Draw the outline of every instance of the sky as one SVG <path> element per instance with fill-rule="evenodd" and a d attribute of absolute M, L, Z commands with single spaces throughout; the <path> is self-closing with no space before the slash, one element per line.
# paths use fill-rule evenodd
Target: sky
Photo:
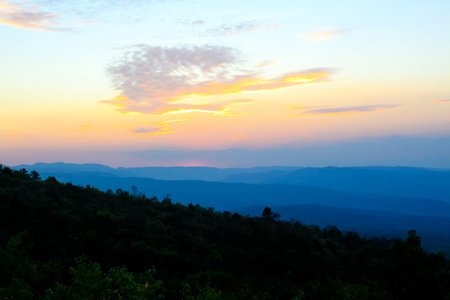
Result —
<path fill-rule="evenodd" d="M 342 143 L 349 145 L 350 158 L 356 141 L 378 140 L 395 136 L 411 139 L 447 140 L 450 135 L 450 1 L 318 1 L 114 0 L 32 0 L 26 1 L 0 0 L 0 163 L 11 165 L 40 162 L 102 163 L 110 166 L 199 165 L 226 167 L 282 164 L 286 165 L 307 164 L 305 160 L 281 159 L 287 150 L 316 149 L 322 151 Z M 378 160 L 356 161 L 345 159 L 346 164 L 380 164 L 388 153 L 377 153 Z M 399 163 L 427 166 L 427 162 L 417 163 L 399 159 Z M 264 153 L 263 159 L 253 160 L 251 153 Z M 339 164 L 328 158 L 334 153 L 323 154 L 329 164 Z M 433 157 L 436 146 L 430 145 L 428 156 Z M 154 153 L 171 153 L 164 159 Z M 437 152 L 443 160 L 450 161 L 450 157 Z M 433 167 L 439 167 L 439 160 L 434 159 Z M 242 150 L 247 153 L 243 162 Z M 313 164 L 321 164 L 318 158 Z"/>

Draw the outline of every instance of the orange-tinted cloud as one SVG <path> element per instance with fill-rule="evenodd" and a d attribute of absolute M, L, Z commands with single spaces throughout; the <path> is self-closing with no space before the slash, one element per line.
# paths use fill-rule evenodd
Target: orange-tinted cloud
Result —
<path fill-rule="evenodd" d="M 316 42 L 326 41 L 331 39 L 337 36 L 337 35 L 341 35 L 349 32 L 351 30 L 347 29 L 340 29 L 336 30 L 331 28 L 327 28 L 321 31 L 298 35 L 296 36 L 305 39 L 312 40 Z"/>
<path fill-rule="evenodd" d="M 432 103 L 450 103 L 450 99 L 446 99 L 442 100 L 436 100 L 430 102 Z"/>
<path fill-rule="evenodd" d="M 294 116 L 320 115 L 341 116 L 341 115 L 358 114 L 382 111 L 392 109 L 399 107 L 399 105 L 367 105 L 365 106 L 357 106 L 337 107 L 331 106 L 325 107 L 327 106 L 317 107 L 298 107 L 298 109 L 303 110 L 301 113 L 293 115 Z"/>
<path fill-rule="evenodd" d="M 104 100 L 99 102 L 114 106 L 116 110 L 122 113 L 135 112 L 149 114 L 161 114 L 195 112 L 201 112 L 219 114 L 230 114 L 229 110 L 233 105 L 254 103 L 251 99 L 243 99 L 224 101 L 216 103 L 208 102 L 204 97 L 210 96 L 269 91 L 329 80 L 329 76 L 333 71 L 329 69 L 315 69 L 288 73 L 273 79 L 266 79 L 258 76 L 256 71 L 242 70 L 242 62 L 238 56 L 238 52 L 231 48 L 207 45 L 200 47 L 195 46 L 191 47 L 173 48 L 154 47 L 145 45 L 138 45 L 130 48 L 119 61 L 108 68 L 108 73 L 112 77 L 115 88 L 119 91 L 120 95 L 111 100 Z"/>
<path fill-rule="evenodd" d="M 56 21 L 59 17 L 59 15 L 46 12 L 39 11 L 39 7 L 36 5 L 18 4 L 14 5 L 8 3 L 11 1 L 2 1 L 0 4 L 0 24 L 9 25 L 17 28 L 38 30 L 47 31 L 66 31 L 70 29 L 64 28 L 60 28 Z"/>
<path fill-rule="evenodd" d="M 235 82 L 227 83 L 210 82 L 193 87 L 191 95 L 200 96 L 220 95 L 250 92 L 264 92 L 283 88 L 292 87 L 315 82 L 326 81 L 331 73 L 331 71 L 326 69 L 316 69 L 310 70 L 285 74 L 275 79 L 266 79 L 255 77 L 238 78 Z"/>
<path fill-rule="evenodd" d="M 69 133 L 80 132 L 84 132 L 92 130 L 94 128 L 90 125 L 80 125 L 79 128 L 74 129 L 66 130 L 61 131 L 61 133 Z"/>
<path fill-rule="evenodd" d="M 25 138 L 28 136 L 25 133 L 17 131 L 18 130 L 0 130 L 0 139 L 3 138 L 7 139 L 11 141 Z"/>
<path fill-rule="evenodd" d="M 148 137 L 163 134 L 171 133 L 174 131 L 170 129 L 167 123 L 180 121 L 182 120 L 170 120 L 172 121 L 158 122 L 153 124 L 153 126 L 146 126 L 133 129 L 132 132 L 133 135 L 139 137 Z"/>
<path fill-rule="evenodd" d="M 27 136 L 26 134 L 15 132 L 17 131 L 13 131 L 12 133 L 7 135 L 8 139 L 12 141 L 14 140 L 26 138 Z"/>

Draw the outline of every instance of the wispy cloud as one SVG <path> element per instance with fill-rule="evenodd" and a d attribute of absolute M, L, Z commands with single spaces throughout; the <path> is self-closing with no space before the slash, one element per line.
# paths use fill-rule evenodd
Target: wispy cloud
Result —
<path fill-rule="evenodd" d="M 6 136 L 7 139 L 11 141 L 16 140 L 23 139 L 27 137 L 27 134 L 14 130 L 10 130 L 6 131 L 0 131 L 0 138 L 2 135 Z"/>
<path fill-rule="evenodd" d="M 189 24 L 196 25 L 204 25 L 205 23 L 205 21 L 199 19 L 199 20 L 194 21 Z"/>
<path fill-rule="evenodd" d="M 149 137 L 157 135 L 164 134 L 172 133 L 174 131 L 169 128 L 169 123 L 176 122 L 184 121 L 186 120 L 178 119 L 174 119 L 176 120 L 171 120 L 160 122 L 155 122 L 153 123 L 149 126 L 140 127 L 136 128 L 131 131 L 134 137 Z"/>
<path fill-rule="evenodd" d="M 60 16 L 57 14 L 41 11 L 40 10 L 40 6 L 35 4 L 10 4 L 11 1 L 0 1 L 0 24 L 12 26 L 17 28 L 38 30 L 47 31 L 68 31 L 71 29 L 60 27 L 57 21 Z"/>
<path fill-rule="evenodd" d="M 293 115 L 294 116 L 320 115 L 330 115 L 334 116 L 339 115 L 358 114 L 365 113 L 382 111 L 392 109 L 399 107 L 399 105 L 367 105 L 363 106 L 350 106 L 342 107 L 328 106 L 310 107 L 304 106 L 306 107 L 300 106 L 296 108 L 294 107 L 290 109 L 297 109 L 301 110 L 301 113 Z"/>
<path fill-rule="evenodd" d="M 73 27 L 83 26 L 120 20 L 129 22 L 141 22 L 148 19 L 148 13 L 151 8 L 156 5 L 176 0 L 149 0 L 145 1 L 139 0 L 85 0 L 69 1 L 47 0 L 0 0 L 0 24 L 2 24 L 24 29 L 29 29 L 45 31 L 74 31 Z M 67 21 L 74 22 L 68 27 L 61 26 L 61 22 Z"/>
<path fill-rule="evenodd" d="M 351 30 L 347 29 L 339 29 L 327 28 L 325 29 L 320 31 L 297 35 L 297 37 L 310 40 L 317 42 L 320 42 L 329 40 L 339 35 L 345 34 L 349 32 Z"/>
<path fill-rule="evenodd" d="M 436 100 L 430 102 L 432 103 L 450 103 L 450 99 L 446 99 L 442 100 Z"/>
<path fill-rule="evenodd" d="M 134 112 L 150 114 L 162 114 L 196 112 L 220 114 L 228 113 L 232 106 L 253 103 L 251 99 L 241 99 L 210 103 L 205 97 L 210 96 L 268 91 L 328 80 L 328 76 L 333 72 L 328 69 L 316 69 L 289 73 L 273 79 L 266 79 L 258 77 L 258 71 L 249 70 L 242 67 L 244 63 L 240 58 L 239 52 L 232 48 L 211 45 L 167 48 L 144 45 L 137 45 L 129 48 L 123 56 L 109 66 L 107 70 L 113 81 L 114 88 L 121 94 L 111 100 L 99 101 L 103 103 L 113 105 L 117 111 L 124 113 Z"/>
<path fill-rule="evenodd" d="M 210 34 L 215 36 L 220 35 L 218 36 L 229 35 L 233 35 L 245 32 L 258 30 L 267 29 L 278 27 L 278 24 L 266 24 L 255 21 L 245 21 L 238 24 L 232 25 L 226 25 L 224 24 L 217 27 L 209 30 Z"/>
<path fill-rule="evenodd" d="M 276 61 L 262 61 L 264 62 L 260 62 L 257 66 L 259 68 L 264 68 L 269 66 L 274 65 L 280 62 Z"/>
<path fill-rule="evenodd" d="M 140 127 L 133 130 L 132 129 L 132 133 L 136 136 L 138 136 L 145 137 L 152 136 L 160 134 L 164 134 L 173 132 L 172 130 L 168 129 L 168 127 L 163 126 L 161 127 Z"/>

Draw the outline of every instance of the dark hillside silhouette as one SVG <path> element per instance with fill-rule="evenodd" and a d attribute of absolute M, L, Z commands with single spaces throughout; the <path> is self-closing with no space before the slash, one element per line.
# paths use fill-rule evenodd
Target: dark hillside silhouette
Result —
<path fill-rule="evenodd" d="M 167 299 L 411 299 L 411 295 L 425 295 L 431 299 L 441 299 L 450 296 L 449 281 L 449 263 L 441 254 L 430 254 L 423 250 L 418 236 L 411 230 L 406 241 L 380 238 L 366 239 L 353 232 L 341 232 L 338 228 L 331 226 L 321 230 L 317 227 L 303 225 L 299 222 L 277 221 L 275 210 L 268 207 L 265 216 L 251 218 L 194 205 L 174 204 L 170 198 L 158 199 L 144 197 L 137 190 L 135 195 L 123 190 L 103 192 L 93 187 L 82 187 L 58 182 L 55 178 L 40 179 L 24 171 L 16 171 L 0 166 L 0 296 L 5 299 L 114 299 L 123 298 L 157 299 L 161 294 Z"/>

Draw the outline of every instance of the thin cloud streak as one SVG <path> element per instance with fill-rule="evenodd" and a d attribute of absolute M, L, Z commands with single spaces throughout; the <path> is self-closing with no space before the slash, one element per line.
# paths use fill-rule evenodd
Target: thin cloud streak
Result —
<path fill-rule="evenodd" d="M 172 133 L 174 131 L 169 128 L 168 122 L 169 123 L 174 122 L 185 121 L 183 120 L 168 120 L 170 121 L 157 122 L 152 124 L 152 126 L 139 127 L 134 129 L 131 131 L 134 137 L 149 137 L 157 135 L 164 134 Z"/>
<path fill-rule="evenodd" d="M 280 62 L 278 61 L 262 61 L 264 62 L 260 62 L 257 66 L 259 68 L 263 68 L 274 65 Z"/>
<path fill-rule="evenodd" d="M 336 107 L 331 106 L 327 107 L 302 107 L 303 111 L 299 114 L 291 115 L 294 116 L 304 116 L 311 115 L 309 116 L 318 115 L 325 115 L 336 116 L 352 114 L 359 114 L 366 113 L 383 111 L 393 109 L 399 107 L 399 105 L 368 105 L 364 106 L 358 106 Z"/>
<path fill-rule="evenodd" d="M 442 100 L 438 100 L 430 101 L 432 103 L 450 103 L 450 99 L 446 99 Z"/>
<path fill-rule="evenodd" d="M 254 21 L 246 21 L 235 25 L 225 25 L 225 24 L 215 28 L 209 30 L 209 33 L 214 36 L 223 36 L 240 34 L 240 33 L 258 30 L 262 30 L 267 29 L 278 27 L 278 24 L 265 24 Z"/>
<path fill-rule="evenodd" d="M 316 42 L 320 42 L 327 41 L 339 35 L 345 34 L 349 32 L 351 30 L 347 29 L 337 29 L 327 28 L 321 31 L 297 35 L 297 38 L 298 37 Z"/>

